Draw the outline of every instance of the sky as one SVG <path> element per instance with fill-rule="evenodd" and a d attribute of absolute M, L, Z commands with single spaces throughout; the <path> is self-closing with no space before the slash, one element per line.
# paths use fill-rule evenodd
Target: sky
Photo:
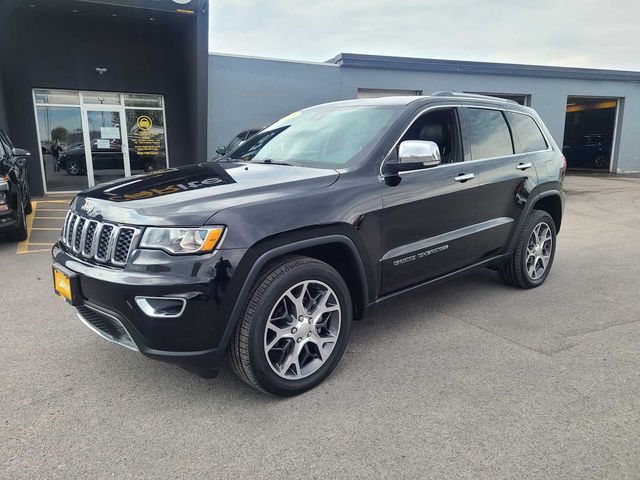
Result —
<path fill-rule="evenodd" d="M 213 52 L 308 61 L 325 61 L 342 52 L 415 57 L 629 70 L 640 71 L 640 0 L 535 0 L 456 0 L 210 0 L 209 50 Z"/>

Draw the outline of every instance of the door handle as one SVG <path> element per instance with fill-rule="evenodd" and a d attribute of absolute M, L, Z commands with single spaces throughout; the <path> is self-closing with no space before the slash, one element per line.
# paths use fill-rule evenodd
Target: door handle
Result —
<path fill-rule="evenodd" d="M 516 166 L 517 169 L 520 170 L 524 170 L 528 169 L 532 167 L 532 163 L 528 162 L 526 163 L 521 163 Z"/>
<path fill-rule="evenodd" d="M 469 173 L 467 174 L 461 174 L 455 177 L 454 176 L 454 181 L 463 183 L 476 177 L 474 173 Z"/>

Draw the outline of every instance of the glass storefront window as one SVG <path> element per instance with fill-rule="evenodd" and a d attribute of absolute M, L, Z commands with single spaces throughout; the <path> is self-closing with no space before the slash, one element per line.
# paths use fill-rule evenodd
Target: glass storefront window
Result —
<path fill-rule="evenodd" d="M 42 156 L 47 192 L 76 191 L 89 187 L 83 161 L 84 155 L 83 136 L 80 107 L 37 106 L 37 113 Z"/>
<path fill-rule="evenodd" d="M 93 92 L 83 92 L 83 104 L 106 105 L 120 105 L 121 101 L 120 94 L 115 93 Z"/>
<path fill-rule="evenodd" d="M 138 94 L 124 94 L 124 103 L 126 107 L 137 107 L 158 108 L 162 108 L 162 96 L 158 95 Z"/>
<path fill-rule="evenodd" d="M 70 192 L 83 190 L 88 187 L 130 175 L 134 175 L 167 168 L 164 101 L 162 95 L 146 94 L 128 94 L 112 92 L 99 92 L 34 89 L 35 107 L 41 147 L 42 168 L 44 172 L 46 192 Z"/>
<path fill-rule="evenodd" d="M 78 92 L 61 90 L 39 89 L 35 91 L 35 96 L 36 104 L 50 104 L 73 105 L 79 105 L 80 103 Z"/>

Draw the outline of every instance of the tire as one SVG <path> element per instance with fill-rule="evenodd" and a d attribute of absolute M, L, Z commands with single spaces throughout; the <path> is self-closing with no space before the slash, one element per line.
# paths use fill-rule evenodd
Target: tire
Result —
<path fill-rule="evenodd" d="M 352 303 L 347 285 L 337 271 L 325 263 L 308 257 L 290 256 L 282 259 L 265 270 L 254 286 L 235 331 L 228 350 L 228 357 L 233 370 L 244 382 L 261 391 L 278 396 L 293 396 L 304 392 L 320 384 L 333 370 L 340 361 L 349 339 L 352 317 Z M 305 310 L 301 321 L 296 304 L 291 300 L 299 295 Z M 307 306 L 313 312 L 327 311 L 314 317 L 313 313 L 307 315 Z M 310 297 L 316 297 L 316 301 L 311 301 Z M 297 364 L 291 363 L 295 357 Z"/>
<path fill-rule="evenodd" d="M 607 167 L 607 159 L 605 155 L 599 154 L 601 155 L 596 156 L 594 160 L 595 167 L 599 169 L 602 169 Z"/>
<path fill-rule="evenodd" d="M 33 210 L 33 207 L 31 202 L 31 198 L 29 197 L 26 201 L 25 207 L 24 210 L 25 214 L 28 215 L 32 214 Z"/>
<path fill-rule="evenodd" d="M 81 168 L 80 164 L 78 160 L 71 158 L 73 159 L 67 159 L 66 162 L 65 167 L 67 174 L 71 175 L 72 176 L 77 176 L 81 174 Z"/>
<path fill-rule="evenodd" d="M 26 240 L 28 236 L 28 232 L 26 220 L 26 216 L 22 200 L 20 197 L 18 200 L 18 210 L 17 208 L 18 216 L 18 224 L 16 227 L 16 229 L 9 234 L 9 238 L 14 241 L 22 241 Z"/>
<path fill-rule="evenodd" d="M 548 276 L 553 263 L 556 247 L 556 227 L 552 218 L 547 212 L 533 209 L 520 233 L 517 245 L 512 256 L 498 271 L 500 277 L 504 283 L 521 288 L 534 288 L 540 286 Z M 545 241 L 537 242 L 542 245 L 542 249 L 538 250 L 531 248 L 532 240 L 535 244 L 534 230 L 543 225 L 538 232 L 541 237 L 549 237 L 550 245 Z M 545 256 L 548 262 L 544 265 Z"/>

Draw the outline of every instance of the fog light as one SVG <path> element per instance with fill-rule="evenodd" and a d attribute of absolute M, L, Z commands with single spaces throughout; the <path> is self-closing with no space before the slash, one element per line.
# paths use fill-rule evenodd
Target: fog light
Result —
<path fill-rule="evenodd" d="M 182 298 L 158 297 L 150 297 L 136 296 L 135 300 L 138 306 L 147 316 L 157 318 L 177 318 L 181 316 L 186 307 L 186 300 Z"/>

